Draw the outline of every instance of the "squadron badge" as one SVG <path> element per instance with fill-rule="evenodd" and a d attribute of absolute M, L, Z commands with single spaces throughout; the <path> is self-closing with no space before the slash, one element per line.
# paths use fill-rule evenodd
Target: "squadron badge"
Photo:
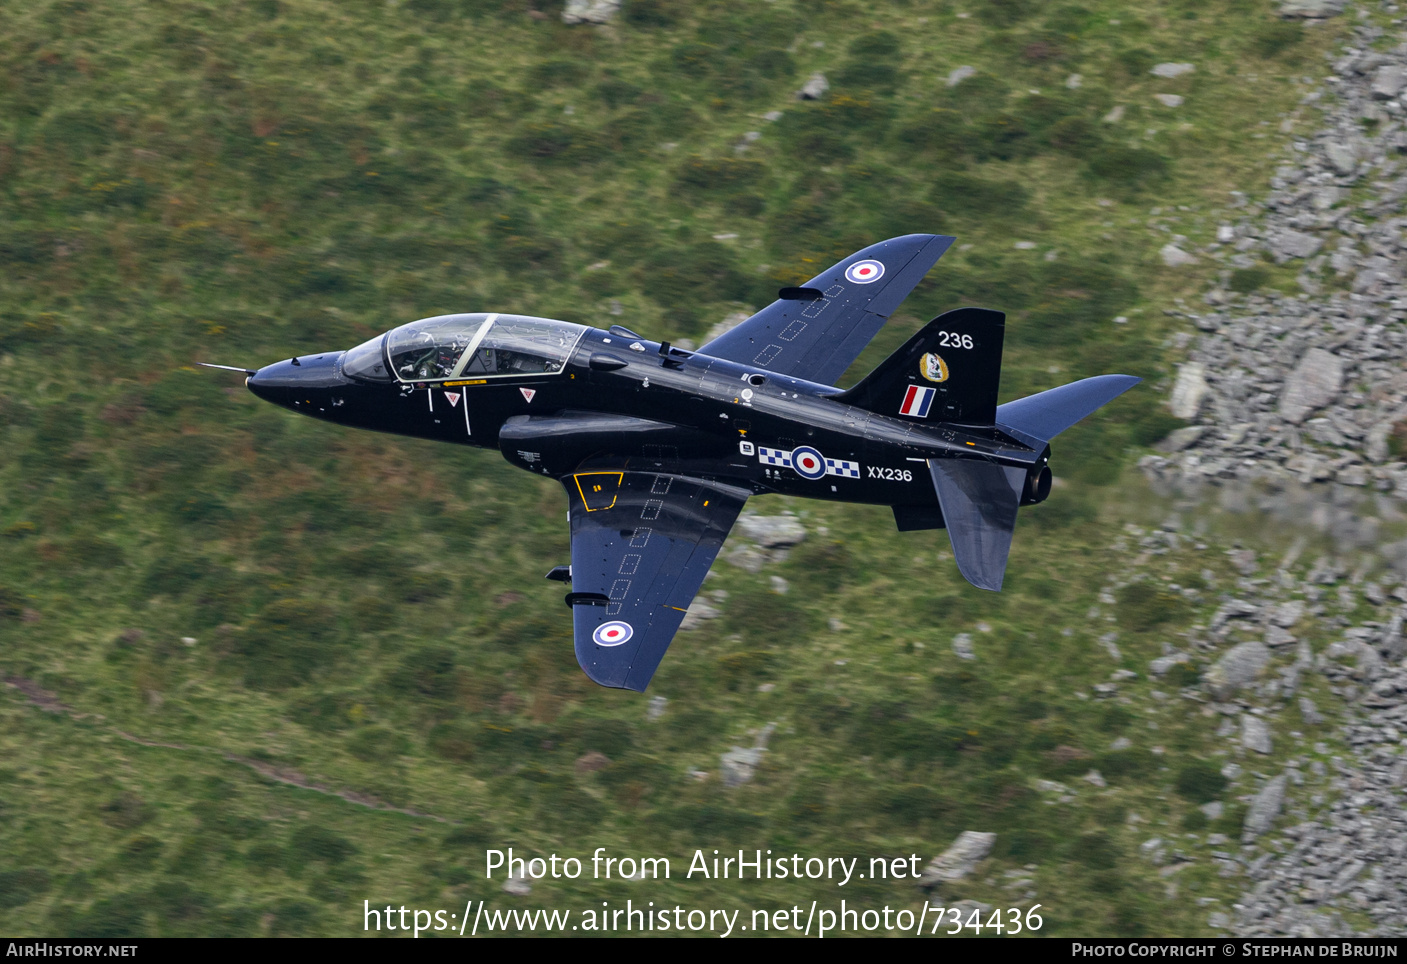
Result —
<path fill-rule="evenodd" d="M 945 382 L 949 377 L 949 370 L 944 360 L 935 353 L 926 353 L 921 360 L 921 373 L 927 380 L 937 383 Z"/>

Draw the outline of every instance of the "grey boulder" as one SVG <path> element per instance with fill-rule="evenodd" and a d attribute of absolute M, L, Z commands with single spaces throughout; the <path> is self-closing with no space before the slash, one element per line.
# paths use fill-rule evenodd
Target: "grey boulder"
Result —
<path fill-rule="evenodd" d="M 1208 688 L 1217 699 L 1227 699 L 1238 690 L 1254 681 L 1264 669 L 1270 660 L 1270 650 L 1260 641 L 1248 641 L 1233 647 L 1214 665 L 1204 678 Z"/>
<path fill-rule="evenodd" d="M 562 16 L 563 22 L 569 24 L 591 23 L 602 24 L 607 23 L 614 19 L 621 6 L 621 0 L 567 0 Z"/>
<path fill-rule="evenodd" d="M 975 866 L 990 853 L 996 838 L 996 833 L 964 831 L 943 854 L 937 857 L 924 869 L 919 886 L 931 887 L 940 882 L 953 882 L 961 880 L 971 873 Z"/>
<path fill-rule="evenodd" d="M 1286 790 L 1287 778 L 1283 774 L 1270 780 L 1253 799 L 1247 811 L 1243 826 L 1243 842 L 1249 842 L 1269 830 L 1271 826 L 1283 807 Z"/>
<path fill-rule="evenodd" d="M 1311 413 L 1332 401 L 1337 395 L 1342 385 L 1344 374 L 1344 360 L 1321 348 L 1311 348 L 1287 378 L 1280 398 L 1279 409 L 1281 417 L 1294 424 L 1300 424 Z"/>

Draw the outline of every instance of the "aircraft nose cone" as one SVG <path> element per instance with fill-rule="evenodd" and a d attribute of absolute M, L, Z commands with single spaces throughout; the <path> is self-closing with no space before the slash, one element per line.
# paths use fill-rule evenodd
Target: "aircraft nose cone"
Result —
<path fill-rule="evenodd" d="M 287 386 L 276 384 L 277 376 L 270 370 L 278 368 L 278 365 L 264 367 L 246 379 L 246 385 L 253 394 L 262 399 L 277 404 L 285 404 L 287 400 L 289 391 Z"/>
<path fill-rule="evenodd" d="M 318 389 L 337 388 L 351 383 L 341 374 L 337 364 L 342 352 L 325 352 L 320 354 L 299 356 L 261 368 L 246 380 L 246 385 L 257 397 L 277 404 L 288 405 L 294 393 Z"/>

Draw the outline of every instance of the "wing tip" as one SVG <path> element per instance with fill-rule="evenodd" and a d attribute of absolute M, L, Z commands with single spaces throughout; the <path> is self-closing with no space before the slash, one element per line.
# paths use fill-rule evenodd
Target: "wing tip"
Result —
<path fill-rule="evenodd" d="M 578 665 L 589 679 L 601 687 L 643 693 L 648 686 L 653 674 L 643 681 L 632 679 L 632 672 L 633 666 L 627 666 L 623 676 L 618 672 L 598 672 L 596 667 L 578 650 L 577 655 Z"/>

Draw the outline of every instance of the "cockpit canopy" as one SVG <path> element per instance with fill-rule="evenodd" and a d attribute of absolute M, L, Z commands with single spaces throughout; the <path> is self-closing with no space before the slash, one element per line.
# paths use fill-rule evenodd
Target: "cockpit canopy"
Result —
<path fill-rule="evenodd" d="M 584 330 L 584 326 L 536 317 L 491 313 L 476 313 L 438 316 L 411 322 L 347 352 L 342 365 L 346 376 L 381 381 L 424 381 L 501 376 L 554 374 L 561 371 Z"/>

